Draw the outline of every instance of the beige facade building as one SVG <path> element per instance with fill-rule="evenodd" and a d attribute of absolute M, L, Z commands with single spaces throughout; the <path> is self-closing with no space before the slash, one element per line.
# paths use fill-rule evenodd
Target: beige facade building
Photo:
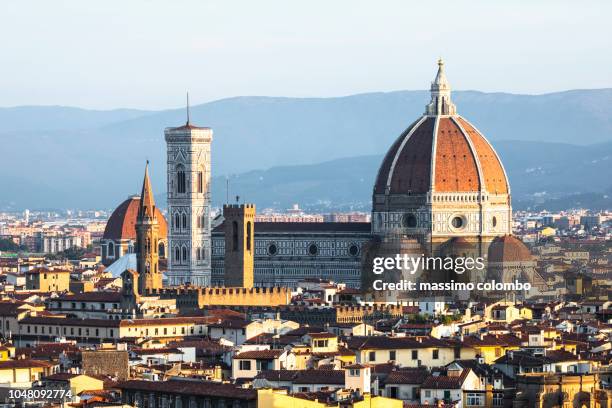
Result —
<path fill-rule="evenodd" d="M 61 269 L 36 268 L 25 273 L 26 279 L 26 289 L 28 290 L 44 292 L 59 292 L 68 291 L 70 287 L 70 271 Z"/>

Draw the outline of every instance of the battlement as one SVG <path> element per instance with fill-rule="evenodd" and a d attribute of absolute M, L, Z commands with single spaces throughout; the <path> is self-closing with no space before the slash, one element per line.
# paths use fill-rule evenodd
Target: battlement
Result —
<path fill-rule="evenodd" d="M 225 209 L 244 209 L 255 208 L 255 204 L 249 203 L 246 203 L 242 204 L 224 204 L 223 207 Z"/>
<path fill-rule="evenodd" d="M 254 216 L 256 210 L 255 208 L 255 204 L 244 203 L 246 204 L 223 204 L 223 214 L 225 218 L 232 217 L 239 217 L 246 216 L 251 217 L 249 216 Z"/>
<path fill-rule="evenodd" d="M 147 291 L 147 295 L 152 296 L 158 296 L 164 299 L 177 299 L 177 306 L 179 303 L 187 305 L 192 308 L 197 305 L 198 309 L 212 305 L 225 306 L 239 305 L 250 306 L 275 306 L 288 304 L 291 300 L 291 289 L 284 287 L 255 287 L 251 288 L 235 287 L 171 287 Z"/>
<path fill-rule="evenodd" d="M 339 305 L 335 308 L 340 312 L 354 312 L 373 313 L 377 312 L 402 313 L 402 305 Z"/>

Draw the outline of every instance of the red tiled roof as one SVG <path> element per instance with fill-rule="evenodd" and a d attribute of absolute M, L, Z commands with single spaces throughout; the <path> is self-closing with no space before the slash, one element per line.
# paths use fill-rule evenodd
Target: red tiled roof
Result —
<path fill-rule="evenodd" d="M 215 321 L 208 326 L 211 328 L 244 328 L 250 324 L 251 322 L 247 320 L 234 318 L 222 319 L 217 319 L 214 317 L 210 317 L 211 321 Z"/>
<path fill-rule="evenodd" d="M 533 258 L 530 251 L 520 239 L 510 235 L 495 238 L 490 245 L 488 251 L 488 261 L 491 263 L 518 262 L 524 262 L 531 261 Z"/>
<path fill-rule="evenodd" d="M 39 344 L 33 347 L 22 348 L 16 349 L 16 355 L 20 355 L 25 354 L 32 358 L 37 359 L 45 358 L 46 359 L 55 359 L 59 358 L 59 355 L 63 353 L 68 355 L 71 354 L 76 354 L 80 352 L 79 347 L 71 343 L 42 343 L 44 344 Z"/>
<path fill-rule="evenodd" d="M 385 384 L 422 384 L 425 379 L 428 375 L 427 370 L 421 369 L 404 369 L 390 372 L 385 380 Z"/>
<path fill-rule="evenodd" d="M 295 384 L 328 384 L 339 385 L 344 386 L 345 382 L 345 374 L 344 370 L 301 370 L 297 372 L 296 377 L 293 382 Z"/>
<path fill-rule="evenodd" d="M 120 302 L 122 295 L 120 292 L 106 292 L 101 291 L 97 292 L 88 292 L 72 294 L 65 294 L 58 296 L 60 297 L 50 299 L 50 300 L 65 301 L 93 302 Z"/>
<path fill-rule="evenodd" d="M 256 350 L 246 351 L 238 354 L 233 358 L 240 359 L 273 359 L 277 358 L 283 354 L 285 350 L 274 349 L 272 350 Z"/>
<path fill-rule="evenodd" d="M 19 360 L 14 360 L 0 361 L 0 369 L 25 368 L 49 368 L 53 366 L 53 364 L 44 361 L 28 359 L 23 359 Z"/>
<path fill-rule="evenodd" d="M 437 375 L 432 375 L 426 378 L 421 385 L 421 389 L 460 389 L 466 377 L 470 370 L 469 368 L 464 370 L 461 375 L 455 376 Z"/>
<path fill-rule="evenodd" d="M 0 316 L 17 316 L 21 312 L 20 307 L 27 304 L 25 302 L 17 301 L 0 301 Z"/>
<path fill-rule="evenodd" d="M 508 194 L 508 185 L 503 168 L 494 150 L 487 140 L 467 121 L 459 117 L 429 117 L 420 122 L 415 122 L 404 131 L 387 152 L 379 170 L 374 189 L 374 194 L 385 194 L 388 186 L 390 194 L 424 194 L 433 186 L 437 192 L 475 192 L 483 190 L 496 194 Z M 435 141 L 435 149 L 431 148 Z"/>
<path fill-rule="evenodd" d="M 308 337 L 309 336 L 314 339 L 315 338 L 334 338 L 338 336 L 328 332 L 319 332 L 317 333 L 308 333 Z"/>
<path fill-rule="evenodd" d="M 133 348 L 132 351 L 133 352 L 138 355 L 145 355 L 168 354 L 183 354 L 183 352 L 176 348 L 170 347 L 162 347 L 158 348 L 150 348 L 146 349 L 142 348 Z"/>
<path fill-rule="evenodd" d="M 449 348 L 454 347 L 454 345 L 446 341 L 431 337 L 422 337 L 418 338 L 412 337 L 398 337 L 376 336 L 353 336 L 346 340 L 349 349 L 357 350 L 370 349 L 414 349 L 436 347 L 444 348 L 445 347 Z"/>
<path fill-rule="evenodd" d="M 81 375 L 82 374 L 68 373 L 62 372 L 64 373 L 58 373 L 54 374 L 44 377 L 44 380 L 59 381 L 67 381 L 77 376 Z"/>
<path fill-rule="evenodd" d="M 180 380 L 156 381 L 134 380 L 126 380 L 128 381 L 119 382 L 116 387 L 122 390 L 128 390 L 177 394 L 199 396 L 205 396 L 255 401 L 257 398 L 257 392 L 252 389 L 245 389 L 228 384 L 200 381 Z"/>
<path fill-rule="evenodd" d="M 140 196 L 134 196 L 127 199 L 116 208 L 111 215 L 107 223 L 102 239 L 118 240 L 127 239 L 136 239 L 136 231 L 135 226 L 140 205 Z M 158 221 L 159 229 L 159 237 L 167 237 L 167 222 L 160 210 L 155 207 L 155 213 Z"/>
<path fill-rule="evenodd" d="M 500 346 L 501 347 L 515 346 L 517 347 L 521 346 L 521 339 L 511 334 L 500 334 L 498 335 L 489 334 L 482 336 L 482 339 L 476 336 L 468 336 L 464 337 L 463 341 L 463 345 L 470 347 Z"/>

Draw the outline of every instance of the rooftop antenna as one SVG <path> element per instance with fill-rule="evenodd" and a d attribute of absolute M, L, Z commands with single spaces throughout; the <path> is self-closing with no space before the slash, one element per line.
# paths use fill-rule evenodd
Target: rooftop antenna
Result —
<path fill-rule="evenodd" d="M 189 125 L 190 123 L 190 111 L 189 96 L 189 92 L 187 92 L 186 97 L 186 110 L 187 118 L 186 125 Z"/>
<path fill-rule="evenodd" d="M 226 176 L 226 204 L 229 204 L 229 176 Z"/>

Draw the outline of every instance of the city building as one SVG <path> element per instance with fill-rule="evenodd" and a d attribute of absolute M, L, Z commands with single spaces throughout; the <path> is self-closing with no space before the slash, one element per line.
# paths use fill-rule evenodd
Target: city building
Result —
<path fill-rule="evenodd" d="M 29 290 L 44 292 L 57 292 L 68 291 L 70 286 L 70 271 L 65 269 L 41 267 L 27 271 L 25 274 L 26 278 L 26 289 Z"/>

